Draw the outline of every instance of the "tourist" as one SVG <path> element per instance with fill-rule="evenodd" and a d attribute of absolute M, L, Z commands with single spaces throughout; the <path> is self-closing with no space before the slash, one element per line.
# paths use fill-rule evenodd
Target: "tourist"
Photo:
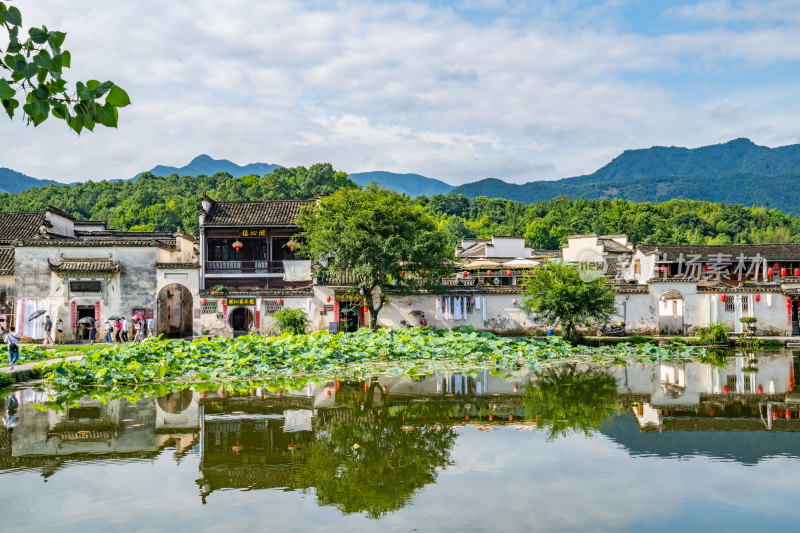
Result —
<path fill-rule="evenodd" d="M 63 321 L 60 317 L 57 322 L 56 331 L 56 338 L 55 340 L 56 344 L 62 344 L 63 342 Z"/>
<path fill-rule="evenodd" d="M 148 336 L 151 337 L 155 337 L 155 330 L 154 319 L 151 317 L 147 319 L 147 324 Z"/>
<path fill-rule="evenodd" d="M 9 364 L 9 369 L 13 371 L 15 364 L 19 357 L 19 349 L 18 344 L 20 337 L 19 335 L 15 333 L 15 329 L 12 325 L 7 333 L 3 327 L 2 331 L 4 334 L 4 342 L 8 344 Z"/>
<path fill-rule="evenodd" d="M 143 340 L 142 337 L 142 324 L 140 319 L 136 317 L 134 324 L 134 331 L 135 333 L 134 338 L 134 342 L 140 342 Z"/>
<path fill-rule="evenodd" d="M 107 318 L 105 325 L 105 342 L 110 344 L 113 343 L 113 337 L 112 339 L 113 331 L 113 324 L 110 318 Z"/>
<path fill-rule="evenodd" d="M 128 324 L 127 318 L 123 317 L 122 324 L 122 338 L 123 342 L 128 342 L 129 322 Z"/>
<path fill-rule="evenodd" d="M 94 321 L 91 321 L 88 325 L 89 340 L 92 345 L 95 343 L 97 329 L 96 325 Z"/>
<path fill-rule="evenodd" d="M 121 336 L 122 324 L 119 318 L 116 320 L 115 327 L 115 337 L 116 343 L 122 343 Z"/>
<path fill-rule="evenodd" d="M 141 317 L 142 333 L 142 340 L 146 339 L 148 336 L 149 331 L 147 326 L 147 322 L 142 318 Z"/>
<path fill-rule="evenodd" d="M 45 315 L 45 321 L 41 323 L 44 327 L 45 331 L 44 345 L 52 345 L 53 343 L 52 329 L 53 325 L 49 315 Z"/>

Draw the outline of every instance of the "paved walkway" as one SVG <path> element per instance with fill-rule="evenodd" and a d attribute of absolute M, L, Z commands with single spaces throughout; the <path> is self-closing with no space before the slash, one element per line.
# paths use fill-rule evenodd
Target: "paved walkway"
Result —
<path fill-rule="evenodd" d="M 15 365 L 14 370 L 10 370 L 9 366 L 6 364 L 0 368 L 0 373 L 9 374 L 14 377 L 15 382 L 26 381 L 29 377 L 32 368 L 43 363 L 55 363 L 65 358 L 55 358 L 53 359 L 43 360 L 20 364 Z M 66 360 L 72 362 L 82 360 L 83 355 L 66 356 Z"/>

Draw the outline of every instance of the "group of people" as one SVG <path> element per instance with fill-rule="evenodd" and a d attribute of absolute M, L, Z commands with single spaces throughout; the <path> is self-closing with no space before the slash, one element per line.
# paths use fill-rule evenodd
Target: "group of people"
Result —
<path fill-rule="evenodd" d="M 120 343 L 129 342 L 129 337 L 130 325 L 128 319 L 124 317 L 115 319 L 115 321 L 110 318 L 106 320 L 105 327 L 105 342 L 110 343 Z M 133 342 L 140 342 L 149 337 L 155 337 L 155 326 L 153 318 L 145 320 L 141 317 L 133 317 L 133 325 L 134 335 Z"/>

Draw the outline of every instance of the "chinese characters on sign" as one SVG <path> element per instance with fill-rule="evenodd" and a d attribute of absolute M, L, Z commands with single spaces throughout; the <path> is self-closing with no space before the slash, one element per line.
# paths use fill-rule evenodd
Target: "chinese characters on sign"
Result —
<path fill-rule="evenodd" d="M 255 306 L 255 298 L 239 297 L 228 298 L 228 305 L 244 305 Z"/>
<path fill-rule="evenodd" d="M 70 291 L 75 292 L 101 292 L 101 285 L 100 281 L 71 281 L 69 287 L 70 285 Z"/>
<path fill-rule="evenodd" d="M 704 279 L 708 280 L 771 281 L 772 269 L 768 272 L 765 258 L 758 254 L 751 257 L 740 254 L 735 257 L 730 254 L 714 254 L 704 257 L 698 254 L 686 254 L 680 253 L 677 258 L 669 259 L 665 256 L 654 256 L 654 277 L 674 279 L 697 280 Z M 622 280 L 627 277 L 633 259 L 629 257 L 621 257 L 613 261 L 616 268 L 609 268 L 609 263 L 596 265 L 595 268 L 618 280 Z"/>
<path fill-rule="evenodd" d="M 249 238 L 266 237 L 267 233 L 267 229 L 239 229 L 239 236 L 245 238 Z"/>

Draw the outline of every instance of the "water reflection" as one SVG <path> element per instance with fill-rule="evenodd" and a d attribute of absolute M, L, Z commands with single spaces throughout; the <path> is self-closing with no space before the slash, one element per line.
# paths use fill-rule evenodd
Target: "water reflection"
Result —
<path fill-rule="evenodd" d="M 84 399 L 58 410 L 39 407 L 48 400 L 45 390 L 19 390 L 3 400 L 7 429 L 0 432 L 0 473 L 34 469 L 46 480 L 65 468 L 89 462 L 150 461 L 172 447 L 176 463 L 192 453 L 198 457 L 196 481 L 199 499 L 205 504 L 217 491 L 278 488 L 307 491 L 319 504 L 376 518 L 404 507 L 420 489 L 436 481 L 439 474 L 454 465 L 452 452 L 462 426 L 488 430 L 499 427 L 545 432 L 553 440 L 575 433 L 589 437 L 601 433 L 633 455 L 677 456 L 703 454 L 752 464 L 770 455 L 796 456 L 800 450 L 793 433 L 800 431 L 800 396 L 794 392 L 794 374 L 799 360 L 790 353 L 765 356 L 741 353 L 721 366 L 715 363 L 661 364 L 606 368 L 586 366 L 547 370 L 534 375 L 525 369 L 500 376 L 483 371 L 472 374 L 438 374 L 414 380 L 396 377 L 310 383 L 295 391 L 255 387 L 198 392 L 186 390 L 154 398 L 101 400 Z"/>

